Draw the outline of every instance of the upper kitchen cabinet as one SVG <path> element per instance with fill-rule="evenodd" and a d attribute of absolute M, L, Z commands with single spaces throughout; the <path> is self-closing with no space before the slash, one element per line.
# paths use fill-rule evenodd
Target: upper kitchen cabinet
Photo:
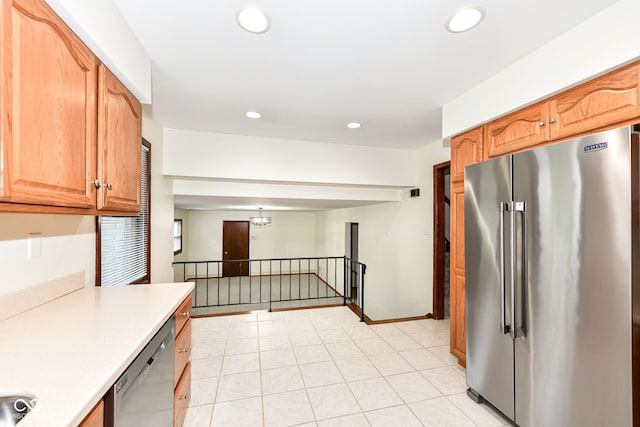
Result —
<path fill-rule="evenodd" d="M 470 164 L 476 163 L 483 160 L 483 141 L 482 128 L 477 128 L 452 138 L 451 143 L 451 182 L 463 181 L 464 177 L 464 167 Z"/>
<path fill-rule="evenodd" d="M 493 121 L 485 125 L 485 135 L 484 142 L 486 158 L 496 157 L 531 147 L 538 144 L 549 141 L 549 111 L 547 102 L 543 102 L 523 109 Z"/>
<path fill-rule="evenodd" d="M 640 63 L 615 71 L 553 97 L 549 103 L 550 117 L 554 119 L 554 123 L 550 127 L 551 139 L 555 140 L 570 137 L 582 133 L 640 117 Z"/>
<path fill-rule="evenodd" d="M 630 121 L 640 117 L 640 64 L 637 63 L 610 73 L 554 96 L 544 101 L 495 120 L 485 126 L 484 144 L 487 158 L 495 157 L 527 149 L 539 144 L 560 140 Z"/>
<path fill-rule="evenodd" d="M 0 201 L 8 202 L 83 208 L 95 206 L 95 192 L 90 181 L 95 180 L 96 105 L 97 63 L 94 55 L 44 2 L 37 0 L 14 0 L 0 2 L 2 77 L 0 84 L 1 138 L 0 142 L 2 163 L 0 167 Z"/>
<path fill-rule="evenodd" d="M 125 87 L 102 63 L 99 68 L 98 103 L 98 175 L 101 179 L 101 191 L 99 192 L 97 205 L 98 209 L 135 212 L 140 212 L 141 182 L 140 178 L 141 170 L 141 124 L 142 120 L 141 105 L 137 100 Z"/>
<path fill-rule="evenodd" d="M 96 57 L 43 0 L 0 0 L 0 58 L 2 62 L 2 75 L 0 81 L 0 210 L 21 212 L 126 215 L 137 214 L 140 209 L 141 106 L 134 96 L 98 61 Z"/>

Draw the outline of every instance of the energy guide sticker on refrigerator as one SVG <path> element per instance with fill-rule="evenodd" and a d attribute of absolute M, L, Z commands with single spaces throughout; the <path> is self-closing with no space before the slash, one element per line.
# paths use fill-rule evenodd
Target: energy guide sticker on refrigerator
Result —
<path fill-rule="evenodd" d="M 465 229 L 467 382 L 470 396 L 480 402 L 488 402 L 521 427 L 573 427 L 602 426 L 631 427 L 640 425 L 639 373 L 640 307 L 638 188 L 639 139 L 634 127 L 625 127 L 482 162 L 465 167 L 464 205 Z"/>

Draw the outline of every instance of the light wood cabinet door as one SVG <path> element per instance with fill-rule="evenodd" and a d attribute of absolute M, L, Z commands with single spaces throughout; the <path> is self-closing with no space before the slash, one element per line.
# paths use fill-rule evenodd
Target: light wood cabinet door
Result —
<path fill-rule="evenodd" d="M 452 354 L 458 358 L 459 365 L 466 366 L 466 326 L 465 322 L 466 318 L 465 311 L 465 278 L 464 273 L 461 274 L 457 272 L 451 276 L 450 291 L 451 304 L 450 307 L 451 312 L 450 317 L 450 350 Z"/>
<path fill-rule="evenodd" d="M 624 69 L 616 71 L 579 86 L 566 92 L 554 97 L 550 101 L 550 115 L 555 121 L 550 127 L 551 139 L 562 139 L 610 125 L 634 119 L 640 116 L 640 64 L 635 64 Z"/>
<path fill-rule="evenodd" d="M 543 102 L 526 108 L 493 121 L 485 126 L 484 144 L 485 150 L 485 158 L 496 157 L 522 150 L 549 141 L 550 137 L 549 130 L 549 107 L 547 102 Z"/>
<path fill-rule="evenodd" d="M 483 133 L 481 127 L 469 131 L 457 136 L 453 137 L 451 141 L 451 181 L 462 181 L 464 178 L 464 167 L 471 164 L 476 163 L 483 160 Z"/>
<path fill-rule="evenodd" d="M 97 209 L 102 210 L 112 210 L 136 213 L 140 212 L 141 182 L 141 146 L 142 140 L 141 127 L 142 119 L 140 103 L 125 87 L 104 65 L 100 63 L 98 82 L 98 154 L 97 158 L 98 176 L 102 185 L 98 194 Z"/>
<path fill-rule="evenodd" d="M 85 418 L 79 425 L 79 427 L 104 427 L 104 401 L 100 400 L 98 403 Z"/>
<path fill-rule="evenodd" d="M 191 321 L 190 318 L 176 337 L 175 344 L 174 378 L 174 385 L 176 385 L 183 374 L 183 372 L 190 358 L 191 350 Z"/>
<path fill-rule="evenodd" d="M 174 391 L 174 427 L 180 427 L 183 425 L 187 409 L 191 396 L 191 363 L 189 362 L 186 366 L 183 374 Z"/>
<path fill-rule="evenodd" d="M 452 204 L 451 209 L 451 253 L 450 276 L 450 350 L 458 359 L 463 366 L 466 362 L 466 358 L 465 353 L 466 349 L 465 322 L 465 257 L 464 226 L 464 183 L 460 182 L 452 184 L 451 199 Z"/>
<path fill-rule="evenodd" d="M 95 207 L 95 190 L 91 183 L 95 178 L 95 159 L 97 60 L 93 54 L 53 11 L 41 0 L 7 0 L 0 3 L 2 77 L 0 81 L 0 111 L 1 117 L 0 160 L 0 201 L 41 205 L 87 208 Z"/>

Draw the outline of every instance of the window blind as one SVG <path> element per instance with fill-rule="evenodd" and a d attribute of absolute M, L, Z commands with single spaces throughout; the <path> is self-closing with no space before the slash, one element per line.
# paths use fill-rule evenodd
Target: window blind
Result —
<path fill-rule="evenodd" d="M 101 217 L 100 225 L 101 261 L 101 286 L 107 286 L 126 285 L 134 283 L 148 277 L 149 209 L 149 186 L 150 148 L 143 144 L 141 159 L 141 210 L 139 216 L 131 217 Z"/>

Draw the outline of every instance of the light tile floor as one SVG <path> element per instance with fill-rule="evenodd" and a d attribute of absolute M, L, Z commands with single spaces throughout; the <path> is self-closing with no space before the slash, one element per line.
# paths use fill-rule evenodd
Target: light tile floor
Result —
<path fill-rule="evenodd" d="M 192 397 L 185 421 L 186 427 L 265 426 L 316 426 L 320 427 L 343 426 L 416 426 L 451 427 L 474 426 L 488 427 L 509 425 L 508 421 L 485 405 L 478 405 L 466 396 L 465 373 L 449 352 L 449 321 L 422 320 L 366 326 L 345 306 L 269 313 L 263 312 L 240 315 L 192 319 Z"/>

